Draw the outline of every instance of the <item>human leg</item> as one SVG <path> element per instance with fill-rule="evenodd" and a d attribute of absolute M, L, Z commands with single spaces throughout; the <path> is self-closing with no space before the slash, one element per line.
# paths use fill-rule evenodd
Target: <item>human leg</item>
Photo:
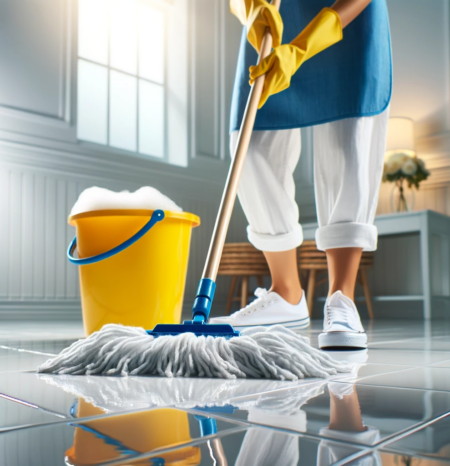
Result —
<path fill-rule="evenodd" d="M 263 251 L 270 270 L 272 282 L 270 290 L 276 292 L 290 304 L 295 304 L 299 303 L 303 293 L 300 282 L 298 273 L 297 256 L 297 248 L 286 251 L 273 252 Z"/>
<path fill-rule="evenodd" d="M 262 315 L 263 308 L 266 317 L 258 324 L 263 324 L 267 319 L 280 314 L 272 323 L 288 321 L 296 313 L 301 315 L 302 325 L 306 324 L 307 310 L 298 275 L 296 249 L 303 241 L 302 229 L 298 221 L 299 214 L 295 198 L 295 187 L 293 173 L 299 158 L 301 145 L 300 129 L 279 131 L 258 131 L 253 133 L 241 177 L 238 193 L 240 202 L 249 223 L 247 230 L 249 241 L 265 254 L 272 277 L 272 289 L 267 293 L 258 290 L 258 299 L 241 313 L 239 318 L 252 315 L 253 320 Z M 230 144 L 232 154 L 237 141 L 237 133 L 232 133 Z M 231 322 L 239 328 L 239 323 Z M 211 321 L 217 321 L 217 317 Z"/>
<path fill-rule="evenodd" d="M 373 223 L 375 215 L 382 175 L 388 116 L 388 110 L 380 114 L 370 117 L 349 118 L 314 127 L 315 167 L 315 187 L 319 226 L 316 235 L 316 241 L 319 249 L 326 251 L 329 268 L 329 296 L 325 306 L 324 332 L 319 338 L 320 347 L 340 346 L 357 347 L 366 347 L 366 339 L 354 301 L 354 289 L 362 250 L 372 251 L 376 249 L 377 239 L 377 231 Z"/>
<path fill-rule="evenodd" d="M 354 300 L 354 293 L 357 275 L 362 252 L 362 248 L 335 248 L 326 250 L 327 258 L 329 281 L 329 296 L 332 296 L 335 292 L 340 290 L 343 294 L 353 300 Z"/>

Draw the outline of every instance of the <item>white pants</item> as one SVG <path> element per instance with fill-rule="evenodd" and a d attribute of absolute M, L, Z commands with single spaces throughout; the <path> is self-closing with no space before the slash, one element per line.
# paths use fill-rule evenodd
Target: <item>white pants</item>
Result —
<path fill-rule="evenodd" d="M 377 245 L 377 228 L 373 225 L 382 175 L 389 109 L 375 116 L 343 119 L 314 127 L 314 176 L 316 204 L 319 227 L 316 233 L 317 246 L 321 250 L 344 247 L 359 247 L 366 251 L 374 251 Z M 299 159 L 301 148 L 301 129 L 291 130 L 255 131 L 252 136 L 238 191 L 238 195 L 249 224 L 247 229 L 249 241 L 259 250 L 275 252 L 288 250 L 298 247 L 303 241 L 302 227 L 299 223 L 299 211 L 295 199 L 295 187 L 293 173 Z M 231 153 L 234 153 L 238 132 L 232 132 L 230 143 Z"/>

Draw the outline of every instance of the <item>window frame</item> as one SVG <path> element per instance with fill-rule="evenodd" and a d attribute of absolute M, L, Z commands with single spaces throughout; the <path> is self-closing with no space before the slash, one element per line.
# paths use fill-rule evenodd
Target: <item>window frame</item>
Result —
<path fill-rule="evenodd" d="M 139 27 L 139 5 L 146 5 L 164 12 L 164 82 L 161 83 L 139 76 L 139 53 L 140 37 L 139 29 L 137 33 L 136 56 L 136 75 L 111 66 L 111 37 L 110 10 L 111 0 L 108 0 L 108 61 L 106 65 L 84 57 L 79 54 L 78 45 L 79 32 L 78 11 L 78 4 L 75 9 L 77 18 L 75 30 L 76 34 L 74 55 L 76 84 L 76 95 L 74 100 L 75 112 L 75 127 L 77 144 L 84 148 L 105 151 L 113 154 L 136 157 L 140 159 L 182 166 L 187 166 L 188 162 L 187 153 L 185 163 L 180 163 L 173 161 L 170 152 L 169 137 L 170 93 L 171 95 L 168 57 L 170 41 L 170 17 L 174 10 L 178 7 L 177 3 L 187 3 L 187 0 L 136 0 L 137 9 L 136 14 L 136 27 Z M 107 140 L 106 144 L 96 142 L 78 138 L 78 65 L 80 60 L 105 68 L 108 74 L 107 88 Z M 112 71 L 136 78 L 136 151 L 130 150 L 110 145 L 110 112 L 111 90 L 110 75 Z M 163 153 L 163 157 L 147 154 L 139 151 L 139 90 L 141 81 L 146 82 L 163 87 L 164 103 L 163 109 L 164 113 Z M 186 94 L 185 103 L 186 120 L 188 111 Z M 185 79 L 186 89 L 188 77 L 186 68 Z M 186 132 L 187 133 L 188 122 L 186 121 Z M 187 17 L 186 19 L 186 31 L 187 29 Z"/>

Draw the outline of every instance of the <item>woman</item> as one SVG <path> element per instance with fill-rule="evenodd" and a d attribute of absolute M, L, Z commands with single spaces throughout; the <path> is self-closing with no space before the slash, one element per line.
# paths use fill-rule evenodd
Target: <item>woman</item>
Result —
<path fill-rule="evenodd" d="M 328 0 L 282 0 L 280 13 L 262 0 L 234 0 L 232 10 L 247 27 L 248 42 L 244 31 L 241 43 L 231 109 L 231 149 L 233 153 L 249 90 L 248 69 L 252 81 L 262 74 L 267 74 L 264 89 L 238 192 L 240 201 L 249 223 L 248 238 L 255 247 L 263 251 L 271 271 L 272 285 L 270 291 L 258 290 L 256 301 L 230 316 L 211 319 L 211 323 L 228 322 L 238 329 L 251 326 L 281 324 L 294 328 L 306 328 L 309 324 L 308 309 L 298 276 L 296 249 L 303 240 L 295 194 L 293 172 L 299 159 L 301 143 L 300 128 L 314 125 L 314 170 L 316 203 L 319 227 L 316 233 L 318 249 L 326 251 L 329 275 L 329 293 L 324 310 L 324 330 L 319 337 L 319 347 L 366 348 L 367 340 L 354 300 L 354 289 L 362 251 L 374 251 L 377 244 L 377 230 L 373 224 L 382 174 L 392 79 L 389 25 L 385 0 L 337 0 L 332 6 Z M 270 28 L 274 38 L 274 51 L 256 67 L 257 54 L 252 45 L 258 50 L 266 27 Z M 282 32 L 287 43 L 280 45 Z"/>

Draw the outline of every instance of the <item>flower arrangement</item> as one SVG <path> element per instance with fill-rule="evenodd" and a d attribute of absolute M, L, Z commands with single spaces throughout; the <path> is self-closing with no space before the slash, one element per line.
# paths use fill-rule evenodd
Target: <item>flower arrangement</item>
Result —
<path fill-rule="evenodd" d="M 419 184 L 428 178 L 430 173 L 425 167 L 423 160 L 405 153 L 397 152 L 390 156 L 384 165 L 383 178 L 383 182 L 396 182 L 392 196 L 398 193 L 398 199 L 391 198 L 391 208 L 397 212 L 408 211 L 413 207 L 414 199 L 413 190 L 410 191 L 413 200 L 407 201 L 403 185 L 403 182 L 406 181 L 409 188 L 415 187 L 419 190 Z"/>
<path fill-rule="evenodd" d="M 400 182 L 401 185 L 405 179 L 408 184 L 409 189 L 413 186 L 415 186 L 417 190 L 419 187 L 419 183 L 427 179 L 430 173 L 425 167 L 424 161 L 416 156 L 412 157 L 404 153 L 395 153 L 384 163 L 383 182 Z"/>

